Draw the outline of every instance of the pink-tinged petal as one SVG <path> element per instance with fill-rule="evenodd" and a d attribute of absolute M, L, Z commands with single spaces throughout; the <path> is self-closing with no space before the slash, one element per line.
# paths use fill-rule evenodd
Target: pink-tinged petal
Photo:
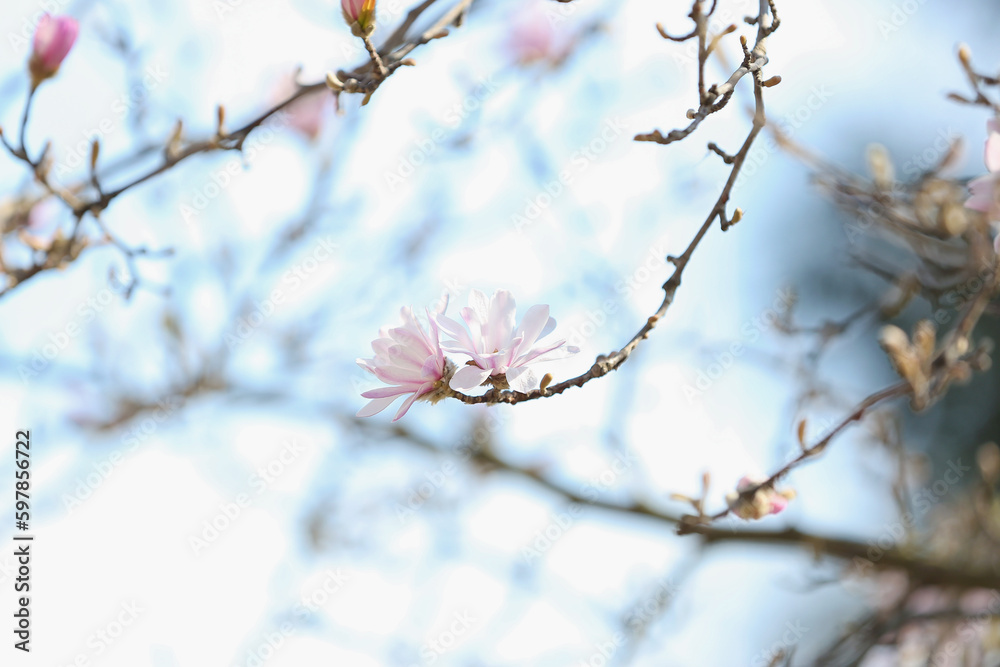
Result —
<path fill-rule="evenodd" d="M 988 133 L 1000 133 L 1000 119 L 992 118 L 987 121 L 987 129 Z"/>
<path fill-rule="evenodd" d="M 524 65 L 552 57 L 554 53 L 555 32 L 551 21 L 546 20 L 539 11 L 531 15 L 527 15 L 512 26 L 508 33 L 507 47 L 518 63 Z"/>
<path fill-rule="evenodd" d="M 968 186 L 972 196 L 966 201 L 965 206 L 971 209 L 986 213 L 996 204 L 996 193 L 997 179 L 992 175 L 986 175 L 977 178 L 971 181 Z"/>
<path fill-rule="evenodd" d="M 442 331 L 456 339 L 456 341 L 471 350 L 475 350 L 475 346 L 467 329 L 458 322 L 447 316 L 443 315 L 439 315 L 436 320 Z"/>
<path fill-rule="evenodd" d="M 526 366 L 519 366 L 521 367 L 512 368 L 507 371 L 506 377 L 509 387 L 513 390 L 523 393 L 527 393 L 539 386 L 539 382 L 532 369 Z"/>
<path fill-rule="evenodd" d="M 1000 254 L 1000 235 L 998 235 L 995 240 L 994 243 L 994 247 L 995 251 L 999 256 Z"/>
<path fill-rule="evenodd" d="M 378 366 L 373 374 L 381 381 L 387 384 L 398 385 L 412 384 L 415 380 L 420 379 L 414 377 L 414 373 L 408 369 L 388 366 Z"/>
<path fill-rule="evenodd" d="M 777 514 L 784 510 L 788 504 L 788 500 L 783 496 L 777 493 L 773 493 L 769 498 L 770 506 L 770 514 Z"/>
<path fill-rule="evenodd" d="M 514 330 L 516 311 L 516 303 L 510 292 L 506 290 L 498 290 L 491 299 L 486 328 L 484 332 L 486 345 L 485 352 L 499 351 L 507 346 Z"/>
<path fill-rule="evenodd" d="M 514 379 L 513 389 L 520 391 L 533 389 L 537 384 L 534 373 L 526 370 L 513 370 L 533 362 L 566 357 L 579 351 L 577 347 L 567 347 L 564 340 L 538 346 L 538 342 L 553 330 L 557 323 L 549 315 L 549 306 L 537 305 L 529 308 L 518 325 L 516 314 L 516 302 L 508 290 L 497 290 L 489 300 L 481 290 L 471 290 L 468 307 L 460 309 L 461 322 L 440 315 L 436 320 L 442 331 L 453 338 L 440 346 L 445 351 L 466 354 L 472 358 L 477 368 L 472 370 L 462 369 L 457 380 L 452 380 L 451 387 L 466 389 L 481 385 L 489 375 L 504 374 Z"/>
<path fill-rule="evenodd" d="M 1000 133 L 994 131 L 989 134 L 985 144 L 984 161 L 989 171 L 995 173 L 1000 171 Z"/>
<path fill-rule="evenodd" d="M 444 373 L 445 361 L 439 340 L 439 331 L 436 323 L 430 321 L 430 334 L 414 316 L 410 308 L 402 308 L 400 314 L 404 326 L 380 330 L 380 337 L 371 343 L 376 356 L 371 359 L 357 359 L 359 366 L 372 373 L 380 380 L 389 386 L 366 391 L 362 396 L 373 400 L 359 412 L 359 416 L 370 416 L 381 411 L 400 395 L 413 394 L 405 405 L 407 410 L 412 402 L 431 389 Z M 406 412 L 404 408 L 397 417 Z"/>
<path fill-rule="evenodd" d="M 549 316 L 549 306 L 545 305 L 535 305 L 530 308 L 524 316 L 517 330 L 517 334 L 523 336 L 523 346 L 529 348 L 540 338 L 543 331 L 551 318 Z"/>
<path fill-rule="evenodd" d="M 357 20 L 361 10 L 363 0 L 342 0 L 342 9 L 344 14 L 355 20 Z"/>
<path fill-rule="evenodd" d="M 560 340 L 546 346 L 535 348 L 524 354 L 514 361 L 514 365 L 522 365 L 534 362 L 539 363 L 543 361 L 551 361 L 566 358 L 579 352 L 579 348 L 572 346 L 565 346 L 566 340 Z"/>
<path fill-rule="evenodd" d="M 431 382 L 435 382 L 443 376 L 443 359 L 436 355 L 427 358 L 421 369 L 421 377 Z"/>
<path fill-rule="evenodd" d="M 33 41 L 33 52 L 39 59 L 41 64 L 50 69 L 58 68 L 71 49 L 77 37 L 79 26 L 75 19 L 67 16 L 59 16 L 55 17 L 45 14 L 39 22 Z"/>
<path fill-rule="evenodd" d="M 993 200 L 991 196 L 983 195 L 974 195 L 965 202 L 965 207 L 977 211 L 984 213 L 988 212 L 993 204 Z"/>
<path fill-rule="evenodd" d="M 450 380 L 449 384 L 451 388 L 457 391 L 465 391 L 477 388 L 490 376 L 492 370 L 486 369 L 482 369 L 476 366 L 464 366 L 457 371 Z"/>
<path fill-rule="evenodd" d="M 54 75 L 71 49 L 78 35 L 79 26 L 75 19 L 67 16 L 51 16 L 45 13 L 40 20 L 34 36 L 32 54 L 29 60 L 29 69 L 31 73 L 34 85 Z"/>
<path fill-rule="evenodd" d="M 382 387 L 366 391 L 361 394 L 364 398 L 373 399 L 391 397 L 396 397 L 400 395 L 413 392 L 416 388 L 412 386 L 398 386 Z"/>
<path fill-rule="evenodd" d="M 369 417 L 379 413 L 389 406 L 399 396 L 393 396 L 391 397 L 378 398 L 373 399 L 356 413 L 356 417 Z"/>
<path fill-rule="evenodd" d="M 475 361 L 481 365 L 486 365 L 479 354 L 479 350 L 469 333 L 461 324 L 444 315 L 440 315 L 437 320 L 442 330 L 447 334 L 452 336 L 456 340 L 452 341 L 447 341 L 440 346 L 445 351 L 464 354 L 472 357 Z"/>
<path fill-rule="evenodd" d="M 421 393 L 427 393 L 425 392 L 417 392 L 403 402 L 396 414 L 391 421 L 396 422 L 404 416 Z"/>
<path fill-rule="evenodd" d="M 474 289 L 470 291 L 469 302 L 469 308 L 475 319 L 477 319 L 480 323 L 484 323 L 488 321 L 490 303 L 490 299 L 480 290 Z"/>
<path fill-rule="evenodd" d="M 370 34 L 374 28 L 375 0 L 342 0 L 342 12 L 346 22 L 351 25 L 357 22 L 365 34 Z"/>
<path fill-rule="evenodd" d="M 480 318 L 474 309 L 470 307 L 463 307 L 459 313 L 463 320 L 469 333 L 472 344 L 472 349 L 482 352 L 487 351 L 484 344 L 486 321 Z"/>
<path fill-rule="evenodd" d="M 987 174 L 976 178 L 969 182 L 968 187 L 973 194 L 979 194 L 977 193 L 987 194 L 992 193 L 998 181 L 998 177 L 991 174 Z"/>
<path fill-rule="evenodd" d="M 513 364 L 515 359 L 517 358 L 518 350 L 521 349 L 524 341 L 523 336 L 518 336 L 512 340 L 496 354 L 490 356 L 491 364 L 494 368 L 504 368 L 501 372 L 505 372 L 507 367 Z"/>
<path fill-rule="evenodd" d="M 325 91 L 302 96 L 284 107 L 289 126 L 310 141 L 315 141 L 320 135 L 327 120 L 331 118 L 336 107 L 335 98 Z M 269 105 L 274 106 L 285 101 L 300 89 L 295 76 L 289 73 L 285 73 L 273 81 L 268 97 Z"/>

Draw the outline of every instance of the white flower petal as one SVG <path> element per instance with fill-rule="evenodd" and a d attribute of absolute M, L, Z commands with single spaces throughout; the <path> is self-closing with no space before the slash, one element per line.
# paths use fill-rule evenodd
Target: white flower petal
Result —
<path fill-rule="evenodd" d="M 517 365 L 524 365 L 530 363 L 539 363 L 545 361 L 549 361 L 566 358 L 579 352 L 579 348 L 574 346 L 565 346 L 566 340 L 559 340 L 554 343 L 543 346 L 537 347 L 518 357 L 513 363 Z"/>
<path fill-rule="evenodd" d="M 512 390 L 523 393 L 527 393 L 538 387 L 539 383 L 538 379 L 531 368 L 526 366 L 520 366 L 507 370 L 506 377 L 508 384 Z"/>
<path fill-rule="evenodd" d="M 488 297 L 481 291 L 473 288 L 470 292 L 469 303 L 470 316 L 474 316 L 480 323 L 484 323 L 488 321 L 490 301 Z"/>
<path fill-rule="evenodd" d="M 389 396 L 391 397 L 377 398 L 371 400 L 357 412 L 356 417 L 367 417 L 375 415 L 382 411 L 398 398 L 398 396 Z"/>
<path fill-rule="evenodd" d="M 506 290 L 497 290 L 490 301 L 489 315 L 484 330 L 485 346 L 485 352 L 491 352 L 508 347 L 514 328 L 516 313 L 516 303 L 510 292 Z"/>
<path fill-rule="evenodd" d="M 421 392 L 418 391 L 408 398 L 401 406 L 394 417 L 393 416 L 392 422 L 396 422 L 405 415 L 416 399 L 417 399 Z"/>
<path fill-rule="evenodd" d="M 994 132 L 990 132 L 985 146 L 984 155 L 984 161 L 990 172 L 996 172 L 1000 171 L 1000 133 Z"/>
<path fill-rule="evenodd" d="M 404 404 L 404 408 L 397 414 L 397 418 L 405 412 L 420 393 L 429 390 L 444 374 L 445 361 L 439 340 L 439 330 L 437 324 L 431 319 L 429 333 L 414 315 L 411 308 L 405 307 L 399 311 L 404 326 L 380 330 L 380 336 L 371 344 L 376 356 L 371 359 L 358 359 L 357 363 L 389 386 L 371 390 L 363 393 L 363 397 L 373 399 L 356 414 L 360 417 L 367 417 L 381 412 L 402 394 L 412 394 Z"/>
<path fill-rule="evenodd" d="M 549 305 L 535 305 L 528 309 L 521 321 L 517 331 L 517 335 L 522 335 L 524 339 L 522 345 L 526 348 L 530 348 L 538 340 L 549 321 L 555 322 L 549 316 Z"/>
<path fill-rule="evenodd" d="M 488 369 L 482 369 L 476 366 L 464 366 L 456 372 L 451 379 L 449 384 L 451 388 L 457 391 L 464 391 L 473 389 L 480 386 L 492 372 Z"/>
<path fill-rule="evenodd" d="M 544 338 L 554 331 L 557 324 L 555 319 L 550 317 L 536 340 Z"/>
<path fill-rule="evenodd" d="M 442 377 L 444 368 L 443 355 L 435 355 L 427 358 L 421 369 L 421 377 L 433 382 Z"/>
<path fill-rule="evenodd" d="M 457 352 L 463 352 L 472 356 L 478 353 L 477 347 L 469 332 L 462 324 L 447 316 L 441 315 L 437 317 L 437 322 L 443 332 L 451 336 L 454 340 L 446 341 L 442 348 L 448 351 Z M 453 349 L 457 346 L 460 349 Z"/>

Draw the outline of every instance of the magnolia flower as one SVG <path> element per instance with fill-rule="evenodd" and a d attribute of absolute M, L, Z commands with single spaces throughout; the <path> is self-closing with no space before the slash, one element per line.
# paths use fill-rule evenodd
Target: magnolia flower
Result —
<path fill-rule="evenodd" d="M 31 74 L 33 87 L 37 87 L 41 82 L 55 75 L 63 61 L 71 49 L 76 39 L 79 27 L 76 20 L 67 16 L 52 17 L 48 14 L 44 14 L 39 22 L 34 36 L 33 49 L 29 62 L 29 70 Z"/>
<path fill-rule="evenodd" d="M 436 318 L 442 330 L 454 338 L 441 345 L 445 351 L 469 355 L 473 361 L 457 371 L 450 381 L 450 388 L 460 391 L 473 389 L 490 380 L 491 384 L 521 392 L 527 392 L 538 386 L 539 382 L 529 364 L 566 357 L 579 351 L 577 347 L 565 346 L 565 340 L 535 345 L 539 340 L 552 332 L 557 322 L 549 316 L 549 307 L 545 305 L 532 306 L 522 318 L 520 326 L 515 327 L 515 302 L 509 291 L 499 289 L 490 300 L 482 291 L 472 290 L 468 306 L 460 311 L 465 326 L 442 314 Z"/>
<path fill-rule="evenodd" d="M 357 413 L 357 417 L 368 417 L 381 412 L 402 395 L 411 394 L 401 406 L 392 421 L 398 421 L 418 398 L 434 401 L 444 397 L 442 379 L 447 377 L 455 367 L 445 358 L 439 340 L 439 329 L 433 317 L 427 312 L 431 333 L 426 332 L 409 307 L 403 307 L 401 311 L 403 327 L 380 330 L 380 337 L 371 343 L 376 356 L 371 359 L 358 359 L 357 363 L 389 386 L 364 392 L 362 396 L 372 400 Z"/>
<path fill-rule="evenodd" d="M 342 0 L 342 9 L 345 20 L 349 26 L 353 28 L 355 23 L 359 26 L 360 32 L 364 35 L 369 35 L 374 31 L 375 25 L 374 17 L 376 0 Z"/>
<path fill-rule="evenodd" d="M 321 93 L 313 93 L 305 95 L 288 104 L 284 109 L 289 126 L 310 141 L 316 141 L 322 132 L 325 123 L 336 109 L 337 99 L 326 91 Z M 272 106 L 288 99 L 298 88 L 295 76 L 282 75 L 275 80 L 270 97 Z"/>
<path fill-rule="evenodd" d="M 506 31 L 505 49 L 513 58 L 516 64 L 525 66 L 540 62 L 545 63 L 551 67 L 555 67 L 561 64 L 569 54 L 573 45 L 572 41 L 565 30 L 559 30 L 542 9 L 536 8 L 520 12 Z"/>
<path fill-rule="evenodd" d="M 758 489 L 749 500 L 740 495 L 766 481 L 762 478 L 745 476 L 738 481 L 736 492 L 731 492 L 725 496 L 730 509 L 736 516 L 745 519 L 759 519 L 772 514 L 776 514 L 784 510 L 791 499 L 795 497 L 795 491 L 788 489 L 780 491 L 767 487 Z"/>
<path fill-rule="evenodd" d="M 992 119 L 987 123 L 988 131 L 988 137 L 985 144 L 984 161 L 990 173 L 975 179 L 969 183 L 971 195 L 966 202 L 966 207 L 985 213 L 991 221 L 1000 222 L 1000 206 L 998 206 L 998 196 L 1000 192 L 997 187 L 1000 176 L 1000 121 Z"/>
<path fill-rule="evenodd" d="M 508 34 L 508 38 L 506 46 L 518 64 L 525 65 L 553 57 L 555 36 L 553 27 L 546 21 L 536 15 L 516 23 Z"/>

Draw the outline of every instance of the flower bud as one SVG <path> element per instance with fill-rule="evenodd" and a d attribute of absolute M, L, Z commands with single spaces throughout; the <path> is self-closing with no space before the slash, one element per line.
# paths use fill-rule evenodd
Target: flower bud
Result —
<path fill-rule="evenodd" d="M 76 20 L 67 16 L 61 16 L 53 17 L 45 13 L 40 20 L 34 36 L 33 49 L 29 62 L 29 69 L 32 79 L 32 86 L 36 87 L 43 81 L 55 75 L 63 61 L 71 49 L 76 39 L 79 27 Z"/>
<path fill-rule="evenodd" d="M 766 480 L 753 476 L 745 476 L 738 481 L 736 492 L 727 493 L 726 500 L 731 512 L 740 518 L 747 520 L 761 519 L 768 515 L 781 513 L 788 505 L 789 501 L 795 497 L 795 490 L 787 489 L 779 491 L 772 488 L 758 488 L 751 498 L 744 498 L 742 495 Z"/>
<path fill-rule="evenodd" d="M 368 36 L 375 30 L 375 8 L 376 0 L 342 0 L 342 9 L 345 20 L 352 30 L 357 36 Z"/>
<path fill-rule="evenodd" d="M 869 169 L 871 170 L 875 184 L 881 190 L 889 190 L 892 188 L 895 178 L 894 168 L 888 153 L 885 147 L 879 144 L 874 144 L 868 147 L 868 155 Z"/>

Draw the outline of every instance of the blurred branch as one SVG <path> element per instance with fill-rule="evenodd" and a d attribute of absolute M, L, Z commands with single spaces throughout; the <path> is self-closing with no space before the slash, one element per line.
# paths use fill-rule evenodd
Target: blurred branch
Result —
<path fill-rule="evenodd" d="M 766 38 L 777 29 L 780 23 L 773 2 L 761 0 L 758 16 L 746 19 L 748 24 L 758 24 L 758 35 L 754 48 L 748 51 L 746 37 L 740 37 L 745 57 L 740 67 L 723 84 L 714 84 L 706 90 L 705 85 L 705 68 L 712 49 L 708 39 L 708 19 L 715 9 L 715 1 L 707 13 L 702 10 L 703 1 L 695 2 L 690 15 L 696 26 L 691 33 L 681 37 L 672 37 L 658 24 L 657 29 L 665 39 L 681 43 L 697 36 L 698 46 L 699 107 L 688 111 L 688 118 L 692 121 L 686 128 L 672 130 L 665 137 L 659 130 L 635 136 L 636 141 L 653 142 L 661 144 L 668 144 L 684 139 L 695 131 L 704 119 L 724 108 L 731 98 L 740 79 L 749 74 L 756 78 L 768 61 L 765 44 Z M 728 165 L 732 158 L 726 155 L 712 142 L 713 150 L 721 155 Z M 773 85 L 781 79 L 775 79 L 773 84 L 769 81 L 765 85 Z M 770 10 L 770 20 L 765 20 L 768 10 Z M 734 25 L 723 33 L 736 29 Z M 761 112 L 759 104 L 755 118 Z"/>
<path fill-rule="evenodd" d="M 882 402 L 910 394 L 912 390 L 908 382 L 902 382 L 874 393 L 866 398 L 851 412 L 814 444 L 804 448 L 800 454 L 770 476 L 767 480 L 749 488 L 742 492 L 737 502 L 751 502 L 760 490 L 773 489 L 776 483 L 792 470 L 808 460 L 822 453 L 832 440 L 854 422 L 859 421 L 867 414 L 869 410 Z M 714 515 L 685 515 L 678 529 L 679 534 L 698 533 L 701 526 L 721 519 L 730 514 L 732 509 L 728 508 Z"/>
<path fill-rule="evenodd" d="M 1000 590 L 1000 572 L 947 565 L 916 556 L 909 550 L 894 545 L 886 549 L 879 548 L 879 556 L 872 559 L 872 545 L 868 543 L 807 533 L 791 528 L 781 531 L 739 531 L 701 526 L 692 526 L 689 532 L 697 534 L 707 543 L 733 542 L 754 543 L 778 546 L 792 546 L 807 549 L 818 557 L 825 556 L 839 559 L 864 562 L 865 570 L 872 569 L 900 570 L 906 572 L 912 580 L 922 585 L 938 585 L 969 589 L 982 588 Z"/>
<path fill-rule="evenodd" d="M 741 492 L 737 501 L 728 508 L 713 515 L 685 515 L 679 527 L 679 534 L 696 532 L 697 527 L 726 517 L 738 503 L 751 503 L 759 491 L 773 489 L 778 481 L 804 462 L 822 453 L 830 442 L 851 424 L 862 419 L 869 410 L 882 402 L 904 396 L 911 396 L 911 404 L 914 410 L 924 410 L 946 393 L 953 382 L 967 380 L 974 371 L 986 370 L 990 363 L 988 355 L 993 346 L 988 340 L 973 349 L 970 338 L 973 329 L 985 311 L 1000 278 L 995 265 L 985 285 L 966 306 L 958 323 L 945 337 L 939 349 L 935 349 L 936 339 L 933 327 L 928 320 L 914 332 L 912 345 L 907 339 L 903 344 L 886 342 L 890 337 L 885 332 L 906 338 L 896 327 L 886 327 L 882 337 L 883 346 L 897 371 L 904 377 L 904 381 L 871 394 L 815 444 L 803 448 L 801 453 L 764 481 Z"/>
<path fill-rule="evenodd" d="M 179 121 L 171 137 L 162 148 L 163 158 L 159 164 L 115 189 L 102 191 L 96 177 L 96 147 L 91 167 L 92 176 L 87 182 L 68 188 L 61 187 L 50 180 L 49 143 L 45 146 L 38 157 L 32 157 L 25 143 L 25 134 L 33 94 L 28 95 L 19 132 L 19 146 L 14 146 L 0 130 L 0 141 L 11 155 L 31 168 L 36 181 L 70 208 L 76 220 L 67 255 L 72 260 L 84 249 L 87 241 L 76 237 L 81 221 L 88 213 L 96 218 L 116 199 L 127 191 L 168 171 L 191 157 L 216 151 L 242 151 L 245 143 L 252 133 L 266 121 L 300 98 L 329 90 L 327 81 L 300 85 L 292 94 L 232 131 L 224 130 L 225 108 L 218 107 L 218 126 L 214 135 L 205 139 L 183 142 L 183 124 Z M 436 0 L 428 0 L 412 10 L 401 27 L 390 36 L 378 53 L 372 51 L 370 61 L 348 72 L 338 72 L 343 87 L 333 93 L 354 92 L 363 94 L 366 101 L 391 74 L 401 66 L 414 64 L 404 57 L 419 46 L 448 34 L 448 26 L 456 23 L 468 10 L 474 0 L 459 0 L 426 30 L 407 39 L 405 33 L 425 11 L 433 5 Z M 47 258 L 24 269 L 7 271 L 8 283 L 0 292 L 1 296 L 54 264 Z M 77 193 L 94 190 L 93 196 L 87 197 Z M 132 250 L 127 256 L 148 252 L 144 250 Z M 114 244 L 125 250 L 124 244 L 114 240 Z M 139 152 L 145 155 L 150 148 L 144 147 Z M 376 61 L 382 64 L 378 69 L 373 66 Z M 133 158 L 124 158 L 123 162 L 128 163 Z"/>
<path fill-rule="evenodd" d="M 977 588 L 1000 589 L 1000 572 L 947 565 L 913 555 L 913 551 L 896 545 L 879 549 L 879 556 L 873 559 L 871 543 L 808 533 L 792 528 L 774 531 L 722 529 L 704 525 L 688 525 L 680 518 L 641 500 L 621 504 L 585 496 L 552 479 L 537 467 L 516 465 L 494 452 L 492 446 L 486 445 L 464 449 L 471 454 L 468 460 L 493 471 L 503 472 L 529 481 L 569 502 L 601 510 L 641 517 L 684 527 L 685 532 L 699 535 L 705 544 L 732 542 L 754 543 L 782 547 L 807 549 L 819 557 L 829 557 L 841 560 L 862 560 L 866 569 L 903 570 L 913 581 L 923 585 L 943 585 L 970 589 Z M 439 455 L 447 455 L 449 451 L 400 423 L 385 424 L 343 415 L 341 421 L 361 431 L 378 431 L 385 436 L 397 438 Z M 836 429 L 823 440 L 833 438 Z"/>

